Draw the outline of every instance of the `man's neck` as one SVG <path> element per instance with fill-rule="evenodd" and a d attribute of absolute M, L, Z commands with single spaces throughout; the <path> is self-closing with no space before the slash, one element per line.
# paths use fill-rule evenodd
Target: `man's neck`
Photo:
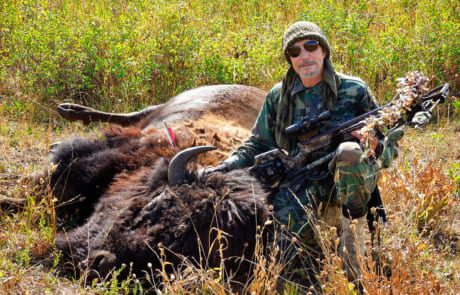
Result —
<path fill-rule="evenodd" d="M 323 77 L 322 73 L 314 77 L 310 78 L 300 77 L 303 85 L 308 88 L 310 88 L 316 85 L 321 81 L 322 81 Z"/>

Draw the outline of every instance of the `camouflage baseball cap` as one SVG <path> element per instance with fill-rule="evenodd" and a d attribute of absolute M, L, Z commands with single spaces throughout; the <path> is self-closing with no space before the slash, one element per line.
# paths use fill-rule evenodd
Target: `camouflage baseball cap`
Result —
<path fill-rule="evenodd" d="M 330 45 L 327 39 L 323 33 L 320 27 L 313 23 L 305 21 L 299 21 L 292 24 L 286 31 L 282 39 L 283 52 L 286 60 L 290 63 L 290 59 L 287 53 L 287 49 L 295 43 L 300 40 L 307 39 L 318 40 L 321 46 L 326 53 L 326 59 L 330 59 Z"/>

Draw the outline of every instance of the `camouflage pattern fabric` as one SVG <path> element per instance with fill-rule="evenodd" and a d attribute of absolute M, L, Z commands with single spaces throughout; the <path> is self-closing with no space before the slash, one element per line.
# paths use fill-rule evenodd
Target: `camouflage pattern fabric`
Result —
<path fill-rule="evenodd" d="M 347 161 L 347 157 L 340 159 L 336 156 L 331 172 L 327 166 L 317 169 L 317 175 L 300 175 L 283 185 L 272 196 L 275 218 L 286 227 L 290 235 L 281 234 L 278 243 L 282 252 L 289 256 L 289 263 L 284 275 L 290 273 L 308 285 L 318 285 L 314 278 L 320 268 L 313 259 L 322 253 L 316 225 L 318 219 L 337 228 L 337 232 L 343 231 L 341 239 L 341 247 L 345 247 L 351 256 L 342 255 L 350 280 L 358 279 L 361 272 L 358 262 L 358 251 L 352 251 L 360 246 L 350 228 L 342 228 L 348 220 L 344 220 L 343 213 L 361 217 L 367 212 L 367 204 L 376 186 L 380 169 L 389 166 L 395 154 L 395 140 L 381 142 L 383 151 L 378 161 L 363 157 L 353 157 L 353 161 Z M 331 113 L 331 118 L 323 122 L 316 132 L 326 131 L 377 107 L 368 86 L 358 78 L 337 74 L 336 85 L 337 96 L 331 106 L 330 99 L 324 98 L 324 93 L 332 93 L 326 88 L 331 86 L 323 81 L 311 88 L 305 88 L 298 77 L 289 88 L 293 99 L 292 119 L 287 125 L 301 122 L 305 117 L 313 117 L 327 110 Z M 244 168 L 254 164 L 254 157 L 259 154 L 283 146 L 292 139 L 282 138 L 282 143 L 275 135 L 275 130 L 281 124 L 275 120 L 280 117 L 277 112 L 284 107 L 280 101 L 282 85 L 278 83 L 270 91 L 258 116 L 249 139 L 232 154 L 224 163 L 231 169 Z M 332 146 L 329 150 L 318 151 L 309 155 L 312 161 L 334 151 Z M 299 152 L 295 139 L 287 152 L 292 156 Z M 306 252 L 296 251 L 298 243 Z M 289 236 L 297 236 L 296 243 Z M 362 228 L 358 234 L 363 234 Z M 343 212 L 344 207 L 347 212 Z"/>
<path fill-rule="evenodd" d="M 276 216 L 278 220 L 287 225 L 294 232 L 302 235 L 311 240 L 311 230 L 308 225 L 309 221 L 316 219 L 316 216 L 309 215 L 312 211 L 318 213 L 320 201 L 323 203 L 323 210 L 334 209 L 333 207 L 344 208 L 348 211 L 345 215 L 357 218 L 367 215 L 367 204 L 371 197 L 372 193 L 376 188 L 381 169 L 389 166 L 393 159 L 396 148 L 395 143 L 389 143 L 386 141 L 381 157 L 377 160 L 371 160 L 364 156 L 359 159 L 356 163 L 351 163 L 345 159 L 337 162 L 333 174 L 327 174 L 323 179 L 300 178 L 295 180 L 290 183 L 288 188 L 283 188 L 273 196 L 273 203 Z M 340 213 L 326 214 L 323 212 L 319 214 L 322 220 L 335 227 L 340 228 Z M 293 188 L 299 188 L 293 191 Z"/>
<path fill-rule="evenodd" d="M 313 227 L 317 216 L 316 214 L 319 206 L 319 201 L 317 196 L 322 195 L 327 195 L 331 200 L 331 205 L 336 203 L 335 196 L 332 195 L 334 185 L 332 176 L 328 174 L 326 178 L 319 180 L 307 180 L 304 178 L 300 178 L 290 183 L 289 187 L 283 187 L 273 196 L 272 201 L 276 219 L 281 223 L 287 226 L 289 231 L 299 236 L 304 244 L 311 246 L 316 245 L 316 238 Z M 292 187 L 299 187 L 294 191 Z"/>
<path fill-rule="evenodd" d="M 300 122 L 306 115 L 310 116 L 328 110 L 331 112 L 331 119 L 324 122 L 318 131 L 324 131 L 340 124 L 377 107 L 368 87 L 363 81 L 357 78 L 340 74 L 336 74 L 339 78 L 339 84 L 337 88 L 337 101 L 333 107 L 329 109 L 326 105 L 322 103 L 324 100 L 321 95 L 322 91 L 322 87 L 329 87 L 322 82 L 311 88 L 305 88 L 302 84 L 299 78 L 295 83 L 292 95 L 296 97 L 294 109 L 294 116 L 292 124 Z M 232 157 L 225 161 L 231 169 L 235 169 L 247 167 L 253 165 L 255 156 L 266 151 L 279 147 L 274 137 L 276 113 L 278 104 L 280 97 L 281 83 L 277 83 L 269 92 L 254 125 L 250 138 L 232 154 Z M 297 147 L 295 144 L 289 152 L 292 155 L 297 152 Z M 323 153 L 311 154 L 312 160 L 324 154 Z"/>
<path fill-rule="evenodd" d="M 289 186 L 281 188 L 272 198 L 276 218 L 293 232 L 301 235 L 306 243 L 314 243 L 313 231 L 309 221 L 314 220 L 320 202 L 332 206 L 339 207 L 343 204 L 352 210 L 364 210 L 373 188 L 375 188 L 380 164 L 364 159 L 359 164 L 349 167 L 342 166 L 338 163 L 334 175 L 327 173 L 327 167 L 323 168 L 323 176 L 318 178 L 308 178 L 304 176 L 291 181 Z M 294 110 L 293 123 L 298 123 L 307 116 L 315 116 L 328 109 L 331 113 L 331 118 L 323 123 L 318 131 L 325 131 L 377 107 L 368 87 L 361 79 L 337 73 L 339 80 L 337 87 L 337 100 L 331 109 L 325 105 L 322 97 L 323 87 L 328 87 L 322 82 L 311 88 L 305 88 L 299 79 L 294 82 L 291 95 L 296 97 Z M 267 95 L 265 102 L 258 116 L 249 139 L 233 153 L 231 157 L 225 161 L 231 169 L 243 168 L 253 165 L 254 157 L 259 154 L 278 147 L 274 134 L 277 105 L 280 98 L 281 83 L 277 83 Z M 310 154 L 312 161 L 334 150 L 326 150 Z M 393 154 L 391 144 L 383 154 L 385 159 L 390 158 Z M 297 144 L 289 152 L 293 156 L 297 151 Z M 334 218 L 336 214 L 331 214 L 329 218 Z M 330 223 L 337 223 L 331 219 Z"/>
<path fill-rule="evenodd" d="M 335 209 L 333 207 L 342 208 L 343 204 L 350 215 L 357 217 L 364 216 L 367 212 L 367 204 L 370 199 L 371 194 L 376 187 L 380 170 L 380 164 L 377 162 L 370 162 L 365 158 L 357 164 L 353 165 L 341 165 L 341 162 L 338 163 L 333 177 L 329 174 L 325 179 L 317 180 L 299 179 L 300 185 L 297 185 L 291 182 L 290 187 L 281 189 L 273 196 L 272 200 L 274 208 L 275 216 L 280 222 L 288 226 L 291 231 L 298 234 L 303 238 L 305 243 L 309 244 L 313 242 L 315 238 L 313 234 L 312 221 L 316 220 L 319 207 L 322 202 L 322 210 Z M 336 210 L 334 214 L 319 214 L 321 219 L 331 225 L 340 229 L 340 220 L 341 212 Z M 290 188 L 296 186 L 300 188 L 294 191 Z"/>
<path fill-rule="evenodd" d="M 371 194 L 376 187 L 380 170 L 380 166 L 375 163 L 370 163 L 367 158 L 354 165 L 341 165 L 342 162 L 337 163 L 334 178 L 337 188 L 338 205 L 343 205 L 346 211 L 344 215 L 356 218 L 361 217 L 367 214 L 367 204 L 370 199 Z"/>

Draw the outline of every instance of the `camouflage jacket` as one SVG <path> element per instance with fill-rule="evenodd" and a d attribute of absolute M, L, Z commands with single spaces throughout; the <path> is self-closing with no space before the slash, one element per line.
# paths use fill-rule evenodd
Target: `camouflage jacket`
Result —
<path fill-rule="evenodd" d="M 253 165 L 255 156 L 266 151 L 279 147 L 275 139 L 274 132 L 277 108 L 280 97 L 281 83 L 277 83 L 269 92 L 254 125 L 250 138 L 241 146 L 234 151 L 230 158 L 224 161 L 232 169 L 247 167 Z M 337 89 L 337 101 L 329 111 L 331 112 L 331 118 L 323 123 L 318 131 L 324 131 L 364 113 L 376 108 L 377 105 L 368 87 L 361 79 L 337 73 L 338 78 Z M 305 88 L 301 81 L 298 77 L 290 95 L 295 96 L 294 119 L 290 124 L 298 123 L 307 116 L 315 116 L 328 109 L 324 102 L 322 87 L 327 87 L 326 83 L 322 82 L 310 88 Z M 294 155 L 297 151 L 297 145 L 295 144 L 289 154 Z M 321 155 L 312 155 L 313 159 Z"/>

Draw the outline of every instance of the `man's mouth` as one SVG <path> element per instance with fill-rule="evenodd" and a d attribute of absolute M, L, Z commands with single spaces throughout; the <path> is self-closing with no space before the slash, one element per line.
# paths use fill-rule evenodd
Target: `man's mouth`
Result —
<path fill-rule="evenodd" d="M 308 67 L 313 66 L 318 64 L 315 62 L 307 62 L 302 64 L 301 63 L 300 68 L 304 67 Z"/>

